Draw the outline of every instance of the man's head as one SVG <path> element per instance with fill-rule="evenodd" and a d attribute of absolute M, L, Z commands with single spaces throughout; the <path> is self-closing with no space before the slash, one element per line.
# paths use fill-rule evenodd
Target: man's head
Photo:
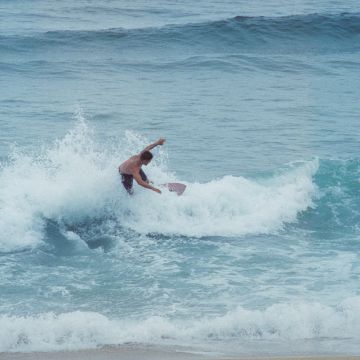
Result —
<path fill-rule="evenodd" d="M 149 164 L 153 157 L 152 153 L 149 151 L 144 151 L 140 156 L 141 163 L 144 165 L 148 165 Z"/>

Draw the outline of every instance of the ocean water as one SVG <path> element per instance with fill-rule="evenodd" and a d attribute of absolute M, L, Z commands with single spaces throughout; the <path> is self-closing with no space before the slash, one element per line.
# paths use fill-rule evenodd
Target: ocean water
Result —
<path fill-rule="evenodd" d="M 88 1 L 2 0 L 0 8 L 0 352 L 82 349 L 129 343 L 186 346 L 215 353 L 252 355 L 331 354 L 360 354 L 360 142 L 360 13 L 357 1 L 214 1 Z M 161 136 L 168 140 L 164 146 L 154 150 L 154 161 L 144 170 L 156 184 L 177 180 L 188 185 L 183 197 L 164 192 L 160 195 L 136 186 L 133 198 L 126 195 L 116 169 L 121 162 Z"/>

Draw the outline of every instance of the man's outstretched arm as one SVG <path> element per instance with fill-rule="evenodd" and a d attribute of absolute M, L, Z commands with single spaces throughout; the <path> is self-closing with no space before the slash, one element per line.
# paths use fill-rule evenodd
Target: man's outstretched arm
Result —
<path fill-rule="evenodd" d="M 133 175 L 134 178 L 139 185 L 152 190 L 156 192 L 161 194 L 161 191 L 143 180 L 139 172 L 134 172 Z"/>
<path fill-rule="evenodd" d="M 157 146 L 159 145 L 163 145 L 164 144 L 166 140 L 163 138 L 161 138 L 154 143 L 149 145 L 144 149 L 140 152 L 142 153 L 146 151 L 150 151 L 151 150 Z"/>

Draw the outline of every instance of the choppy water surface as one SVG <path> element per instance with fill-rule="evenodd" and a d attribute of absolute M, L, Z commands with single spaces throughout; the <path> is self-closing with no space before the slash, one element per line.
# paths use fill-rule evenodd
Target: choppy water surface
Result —
<path fill-rule="evenodd" d="M 360 323 L 359 260 L 360 177 L 358 109 L 359 89 L 360 16 L 355 2 L 304 1 L 288 4 L 273 0 L 265 4 L 245 1 L 171 3 L 166 1 L 146 2 L 45 2 L 3 1 L 0 8 L 0 351 L 25 351 L 75 349 L 130 342 L 173 345 L 189 345 L 212 351 L 243 354 L 359 353 Z M 166 146 L 154 151 L 155 159 L 145 170 L 156 183 L 179 181 L 188 185 L 181 198 L 172 193 L 157 194 L 138 187 L 132 199 L 122 189 L 116 169 L 122 161 L 162 135 L 167 138 Z"/>

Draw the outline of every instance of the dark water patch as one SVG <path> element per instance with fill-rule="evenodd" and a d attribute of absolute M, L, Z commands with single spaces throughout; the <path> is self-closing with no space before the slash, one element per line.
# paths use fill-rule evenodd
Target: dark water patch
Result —
<path fill-rule="evenodd" d="M 81 242 L 81 238 L 72 240 L 65 236 L 62 227 L 58 222 L 51 220 L 47 220 L 45 228 L 45 242 L 44 246 L 48 249 L 50 249 L 52 254 L 58 256 L 72 256 L 84 252 L 85 246 L 82 246 Z"/>
<path fill-rule="evenodd" d="M 89 249 L 101 249 L 106 252 L 111 251 L 115 246 L 118 241 L 120 235 L 121 239 L 124 231 L 123 229 L 116 219 L 111 219 L 111 217 L 107 217 L 103 218 L 91 219 L 90 218 L 77 223 L 68 224 L 64 224 L 65 228 L 68 233 L 70 237 L 74 237 L 84 242 Z"/>

